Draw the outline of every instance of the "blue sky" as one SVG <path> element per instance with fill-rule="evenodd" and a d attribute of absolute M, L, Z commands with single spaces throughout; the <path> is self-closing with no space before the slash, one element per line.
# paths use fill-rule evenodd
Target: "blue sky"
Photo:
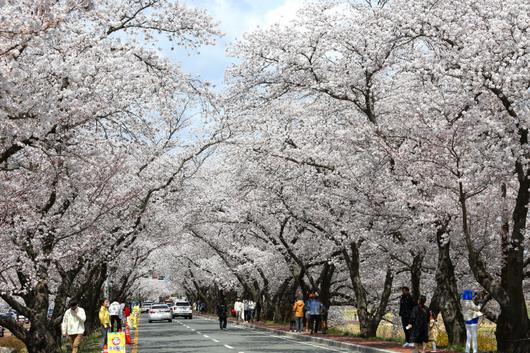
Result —
<path fill-rule="evenodd" d="M 181 64 L 185 71 L 213 83 L 218 87 L 222 86 L 225 68 L 233 61 L 226 56 L 225 49 L 230 42 L 242 37 L 242 34 L 258 27 L 266 27 L 276 22 L 285 22 L 293 18 L 296 12 L 305 0 L 188 0 L 184 0 L 189 6 L 204 8 L 218 22 L 221 30 L 226 35 L 213 47 L 203 47 L 198 54 L 193 52 L 180 49 L 173 51 L 163 47 L 164 53 L 173 60 Z"/>

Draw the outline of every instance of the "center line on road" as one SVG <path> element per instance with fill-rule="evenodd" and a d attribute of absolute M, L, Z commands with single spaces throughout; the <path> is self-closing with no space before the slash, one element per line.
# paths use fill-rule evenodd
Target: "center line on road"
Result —
<path fill-rule="evenodd" d="M 203 335 L 203 337 L 208 338 L 210 337 L 207 335 Z"/>
<path fill-rule="evenodd" d="M 229 349 L 233 349 L 235 348 L 226 344 L 224 346 Z"/>
<path fill-rule="evenodd" d="M 212 341 L 215 341 L 213 342 L 219 343 L 220 341 L 216 339 L 212 339 Z"/>

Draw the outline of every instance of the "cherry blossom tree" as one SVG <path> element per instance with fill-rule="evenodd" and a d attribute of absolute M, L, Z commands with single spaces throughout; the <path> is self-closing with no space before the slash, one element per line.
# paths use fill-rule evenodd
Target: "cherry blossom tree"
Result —
<path fill-rule="evenodd" d="M 200 82 L 188 76 L 148 44 L 156 42 L 159 35 L 165 35 L 176 44 L 193 48 L 211 42 L 218 33 L 210 17 L 202 11 L 186 7 L 178 2 L 125 0 L 121 1 L 6 1 L 0 7 L 0 17 L 8 20 L 2 21 L 1 65 L 0 138 L 1 197 L 0 240 L 3 245 L 0 266 L 1 297 L 13 308 L 31 320 L 29 332 L 9 320 L 0 321 L 25 343 L 29 352 L 54 352 L 60 342 L 60 323 L 68 298 L 82 299 L 88 288 L 95 289 L 94 296 L 86 299 L 93 305 L 112 262 L 140 236 L 157 225 L 150 212 L 153 205 L 168 193 L 178 193 L 184 179 L 193 174 L 205 153 L 222 139 L 215 126 L 205 126 L 205 133 L 194 133 L 190 125 L 198 116 L 211 121 L 208 105 L 211 97 Z M 49 306 L 54 308 L 52 319 L 47 318 Z"/>

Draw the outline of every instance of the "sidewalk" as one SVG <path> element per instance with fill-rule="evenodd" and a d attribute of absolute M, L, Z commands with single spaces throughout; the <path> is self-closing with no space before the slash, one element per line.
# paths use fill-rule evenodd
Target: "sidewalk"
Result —
<path fill-rule="evenodd" d="M 404 348 L 399 344 L 395 342 L 371 339 L 366 339 L 358 337 L 340 335 L 326 334 L 315 334 L 311 335 L 306 333 L 302 334 L 290 332 L 287 325 L 277 324 L 266 324 L 262 322 L 254 322 L 250 323 L 240 323 L 239 326 L 253 329 L 264 330 L 274 333 L 277 335 L 286 336 L 293 340 L 308 341 L 338 348 L 349 350 L 353 352 L 368 353 L 410 353 L 414 350 L 411 348 Z M 209 318 L 216 319 L 215 316 L 200 314 Z M 449 353 L 446 351 L 442 350 L 438 350 L 437 353 Z M 235 323 L 235 319 L 229 318 L 230 322 Z"/>

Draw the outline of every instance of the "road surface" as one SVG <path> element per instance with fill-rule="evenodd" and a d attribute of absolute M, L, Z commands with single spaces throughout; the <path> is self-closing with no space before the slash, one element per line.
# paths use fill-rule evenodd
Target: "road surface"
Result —
<path fill-rule="evenodd" d="M 138 353 L 250 353 L 319 353 L 346 352 L 335 348 L 312 343 L 295 341 L 286 337 L 278 336 L 264 331 L 239 328 L 229 322 L 227 330 L 221 331 L 217 321 L 195 316 L 192 320 L 180 319 L 174 319 L 172 323 L 162 322 L 148 323 L 146 317 L 142 317 L 139 332 L 139 338 Z"/>

